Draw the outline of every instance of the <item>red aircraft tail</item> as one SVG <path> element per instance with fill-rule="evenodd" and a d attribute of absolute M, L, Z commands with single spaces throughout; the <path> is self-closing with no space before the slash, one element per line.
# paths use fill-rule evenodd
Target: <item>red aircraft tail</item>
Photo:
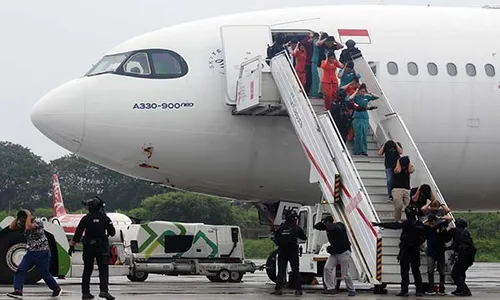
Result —
<path fill-rule="evenodd" d="M 53 216 L 55 217 L 59 217 L 67 214 L 67 213 L 64 207 L 61 191 L 57 175 L 53 173 L 52 177 L 52 181 L 53 201 Z"/>

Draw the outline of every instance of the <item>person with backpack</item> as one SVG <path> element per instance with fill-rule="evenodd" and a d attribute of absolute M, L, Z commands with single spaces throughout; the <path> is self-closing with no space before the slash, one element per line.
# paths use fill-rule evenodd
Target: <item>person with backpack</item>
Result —
<path fill-rule="evenodd" d="M 347 40 L 346 43 L 346 49 L 342 50 L 341 54 L 340 55 L 339 61 L 344 64 L 348 62 L 349 61 L 353 60 L 353 57 L 356 58 L 356 55 L 362 52 L 357 48 L 355 48 L 356 43 L 352 40 Z"/>
<path fill-rule="evenodd" d="M 452 269 L 451 275 L 457 289 L 451 293 L 457 296 L 473 296 L 465 281 L 466 279 L 466 273 L 469 267 L 474 263 L 477 250 L 475 246 L 471 235 L 467 228 L 468 224 L 466 220 L 460 218 L 455 221 L 455 228 L 450 229 L 450 234 L 453 240 L 453 242 L 449 249 L 454 250 L 455 262 Z"/>
<path fill-rule="evenodd" d="M 347 288 L 349 297 L 355 296 L 356 292 L 354 286 L 353 281 L 349 273 L 349 266 L 352 259 L 351 256 L 351 244 L 348 238 L 346 226 L 341 222 L 334 222 L 333 216 L 327 216 L 320 222 L 314 225 L 314 229 L 327 232 L 328 240 L 330 244 L 327 249 L 327 250 L 330 255 L 324 267 L 324 277 L 326 289 L 325 294 L 336 294 L 335 285 L 335 275 L 334 270 L 337 264 L 339 263 L 341 267 L 341 273 Z"/>
<path fill-rule="evenodd" d="M 284 282 L 287 271 L 287 264 L 290 263 L 291 271 L 291 280 L 296 290 L 294 295 L 302 295 L 301 280 L 299 269 L 299 251 L 298 240 L 308 240 L 302 228 L 297 225 L 298 216 L 296 212 L 292 210 L 286 210 L 284 213 L 284 221 L 278 228 L 275 233 L 273 241 L 278 247 L 278 271 L 275 291 L 270 294 L 277 295 L 281 295 L 283 294 L 282 290 L 284 286 Z"/>
<path fill-rule="evenodd" d="M 401 218 L 402 211 L 404 207 L 410 203 L 410 176 L 414 171 L 414 166 L 410 162 L 409 156 L 403 156 L 397 160 L 396 165 L 394 168 L 394 174 L 392 186 L 392 192 L 394 204 L 394 217 L 395 221 L 399 221 Z M 417 210 L 418 213 L 418 207 Z"/>
<path fill-rule="evenodd" d="M 405 209 L 407 219 L 399 222 L 371 223 L 375 226 L 390 229 L 402 229 L 400 237 L 399 252 L 398 259 L 400 264 L 401 284 L 401 290 L 395 296 L 405 297 L 409 296 L 408 290 L 409 286 L 409 275 L 410 267 L 413 274 L 416 290 L 415 296 L 419 297 L 423 296 L 423 288 L 422 279 L 420 271 L 420 253 L 419 249 L 426 239 L 426 229 L 424 224 L 417 219 L 418 208 L 410 203 Z"/>
<path fill-rule="evenodd" d="M 449 241 L 447 227 L 450 222 L 446 220 L 440 221 L 436 215 L 430 214 L 427 219 L 426 229 L 427 251 L 426 249 L 427 259 L 427 268 L 429 289 L 426 292 L 427 295 L 434 295 L 438 294 L 442 296 L 446 295 L 445 286 L 445 254 L 446 248 L 445 244 Z M 439 288 L 437 293 L 435 289 L 434 273 L 436 266 L 439 274 Z"/>
<path fill-rule="evenodd" d="M 388 196 L 388 200 L 391 204 L 393 202 L 393 198 L 392 194 L 394 173 L 394 169 L 398 160 L 403 152 L 403 150 L 399 143 L 397 143 L 391 140 L 387 140 L 384 144 L 378 151 L 378 155 L 384 155 L 384 161 L 386 173 L 386 177 Z"/>

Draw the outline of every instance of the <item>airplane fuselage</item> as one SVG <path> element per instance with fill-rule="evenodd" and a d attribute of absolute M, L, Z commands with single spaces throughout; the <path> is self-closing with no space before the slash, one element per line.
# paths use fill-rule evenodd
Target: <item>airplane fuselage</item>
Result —
<path fill-rule="evenodd" d="M 292 200 L 315 204 L 321 197 L 318 186 L 309 182 L 309 164 L 287 117 L 260 117 L 231 115 L 233 107 L 226 104 L 226 70 L 235 66 L 225 66 L 220 27 L 226 25 L 268 25 L 273 30 L 306 30 L 325 31 L 338 38 L 337 30 L 345 27 L 369 30 L 371 43 L 358 45 L 367 60 L 377 63 L 377 76 L 390 102 L 403 118 L 450 207 L 458 209 L 497 209 L 496 196 L 500 195 L 500 186 L 495 175 L 500 163 L 494 156 L 500 151 L 500 136 L 495 132 L 500 126 L 500 90 L 498 69 L 500 14 L 495 10 L 370 6 L 329 6 L 285 9 L 227 16 L 177 25 L 143 35 L 125 42 L 108 53 L 113 54 L 145 49 L 169 49 L 179 54 L 187 64 L 187 73 L 180 78 L 155 79 L 109 73 L 79 78 L 51 92 L 35 106 L 32 118 L 35 125 L 50 138 L 67 149 L 91 161 L 128 175 L 192 191 L 245 200 Z M 390 61 L 398 64 L 398 74 L 390 75 L 386 67 Z M 418 64 L 418 75 L 410 75 L 406 65 L 411 62 Z M 468 63 L 475 65 L 477 74 L 471 77 L 465 72 Z M 448 75 L 446 66 L 452 62 L 457 69 L 457 76 Z M 429 75 L 427 63 L 437 64 L 438 75 Z M 487 64 L 493 65 L 497 72 L 491 77 L 484 72 Z M 248 59 L 259 54 L 249 52 Z M 243 36 L 242 43 L 252 43 Z"/>

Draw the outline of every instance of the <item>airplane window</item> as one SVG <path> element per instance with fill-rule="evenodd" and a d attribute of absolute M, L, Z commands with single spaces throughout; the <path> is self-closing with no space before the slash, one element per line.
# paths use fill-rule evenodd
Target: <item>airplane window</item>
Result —
<path fill-rule="evenodd" d="M 104 56 L 89 72 L 87 72 L 86 76 L 98 75 L 99 74 L 114 72 L 120 66 L 122 62 L 126 60 L 128 56 L 128 54 L 124 53 L 121 54 L 111 55 Z"/>
<path fill-rule="evenodd" d="M 450 76 L 456 76 L 457 74 L 457 69 L 456 65 L 452 63 L 448 63 L 447 66 L 447 71 Z"/>
<path fill-rule="evenodd" d="M 492 77 L 496 76 L 495 75 L 495 70 L 494 66 L 490 64 L 486 64 L 485 67 L 485 71 L 487 75 L 487 76 Z"/>
<path fill-rule="evenodd" d="M 170 51 L 156 51 L 151 53 L 151 59 L 155 75 L 158 75 L 162 77 L 173 78 L 181 77 L 187 73 L 187 65 L 183 59 L 179 55 L 174 52 Z"/>
<path fill-rule="evenodd" d="M 434 63 L 428 63 L 427 65 L 428 73 L 433 76 L 436 76 L 438 73 L 438 68 L 436 64 Z"/>
<path fill-rule="evenodd" d="M 466 72 L 469 76 L 474 77 L 472 76 L 476 76 L 476 74 L 477 74 L 475 65 L 474 65 L 470 63 L 466 64 Z"/>
<path fill-rule="evenodd" d="M 394 62 L 388 62 L 387 66 L 388 70 L 388 73 L 392 75 L 394 75 L 398 74 L 398 65 Z"/>
<path fill-rule="evenodd" d="M 418 66 L 417 64 L 413 62 L 409 62 L 407 65 L 408 70 L 409 74 L 414 76 L 418 74 Z"/>
<path fill-rule="evenodd" d="M 143 52 L 139 53 L 137 53 L 131 56 L 125 64 L 124 64 L 123 68 L 125 72 L 129 73 L 147 75 L 151 74 L 149 64 L 147 53 Z"/>

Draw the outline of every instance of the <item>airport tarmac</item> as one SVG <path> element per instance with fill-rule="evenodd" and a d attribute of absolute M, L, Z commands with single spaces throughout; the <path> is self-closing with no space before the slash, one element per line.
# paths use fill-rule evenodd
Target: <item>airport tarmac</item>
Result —
<path fill-rule="evenodd" d="M 204 276 L 190 276 L 174 277 L 151 275 L 145 283 L 132 283 L 123 277 L 110 277 L 110 291 L 118 300 L 145 299 L 184 299 L 189 300 L 193 299 L 214 300 L 235 299 L 244 300 L 257 299 L 261 300 L 268 299 L 295 299 L 300 298 L 293 295 L 293 291 L 286 291 L 285 295 L 279 297 L 268 294 L 273 290 L 274 284 L 268 280 L 265 272 L 257 272 L 253 274 L 246 274 L 242 283 L 210 283 Z M 473 294 L 473 299 L 500 299 L 500 272 L 497 271 L 500 264 L 478 263 L 473 266 L 468 274 L 468 281 Z M 73 279 L 59 280 L 63 291 L 62 299 L 74 300 L 81 299 L 80 288 L 80 279 Z M 398 285 L 390 285 L 388 295 L 375 295 L 367 290 L 359 290 L 356 298 L 348 297 L 345 293 L 334 296 L 335 299 L 395 299 L 394 295 L 398 290 Z M 39 300 L 50 299 L 50 292 L 42 282 L 36 285 L 25 287 L 25 299 L 35 299 Z M 305 293 L 300 299 L 323 299 L 332 298 L 333 296 L 320 294 L 321 285 L 305 287 Z M 418 297 L 411 297 L 406 299 L 444 299 L 459 298 L 450 295 L 442 297 L 434 296 Z M 12 290 L 11 286 L 0 286 L 0 299 L 10 299 L 5 294 Z M 97 278 L 93 278 L 91 288 L 96 296 L 98 291 Z M 446 290 L 450 292 L 455 288 L 449 285 Z"/>

